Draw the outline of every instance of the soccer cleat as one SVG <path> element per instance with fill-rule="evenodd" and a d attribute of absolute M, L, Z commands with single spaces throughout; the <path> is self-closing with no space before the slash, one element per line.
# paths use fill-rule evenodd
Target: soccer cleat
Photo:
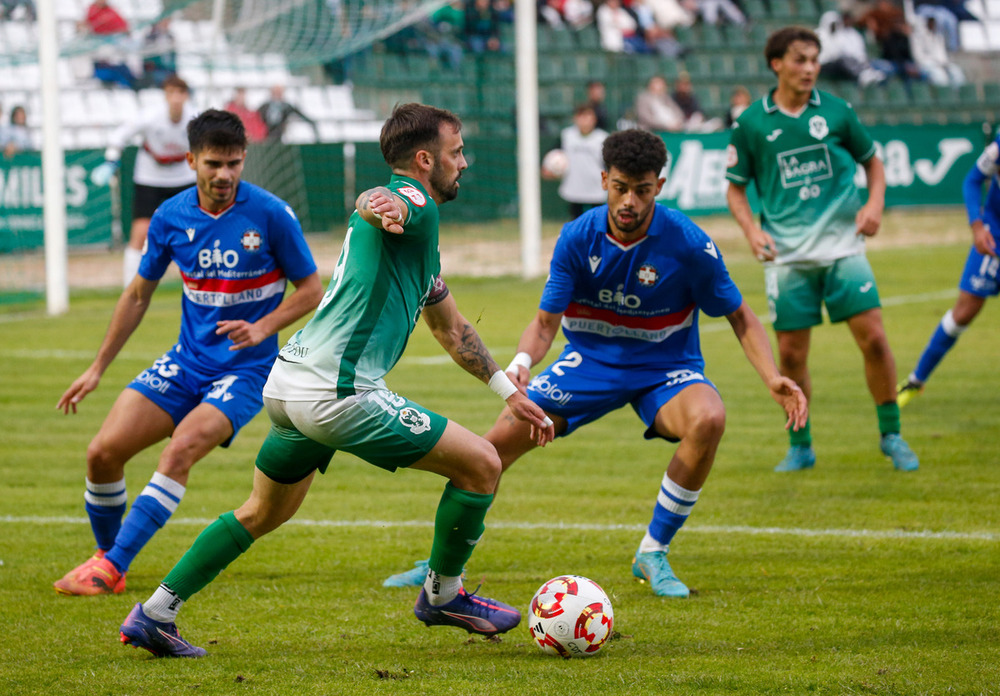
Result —
<path fill-rule="evenodd" d="M 801 445 L 791 445 L 785 457 L 773 470 L 777 472 L 784 472 L 795 471 L 814 468 L 816 459 L 814 451 L 811 446 Z"/>
<path fill-rule="evenodd" d="M 88 560 L 68 573 L 62 578 L 53 584 L 55 591 L 60 594 L 68 596 L 86 596 L 106 594 L 119 594 L 125 590 L 126 574 L 119 572 L 115 566 L 104 557 L 104 550 L 99 550 Z"/>
<path fill-rule="evenodd" d="M 439 625 L 447 625 L 465 629 L 469 632 L 489 636 L 507 632 L 519 624 L 521 617 L 520 613 L 512 607 L 495 600 L 477 596 L 474 592 L 470 594 L 463 588 L 456 597 L 446 604 L 434 606 L 429 603 L 425 592 L 422 588 L 414 607 L 414 612 L 417 618 L 428 626 Z"/>
<path fill-rule="evenodd" d="M 924 384 L 910 378 L 897 386 L 897 402 L 900 408 L 904 407 L 923 392 Z"/>
<path fill-rule="evenodd" d="M 901 437 L 898 433 L 890 433 L 882 436 L 880 442 L 880 447 L 883 454 L 891 459 L 895 469 L 906 472 L 918 470 L 919 466 L 918 458 L 908 445 Z"/>
<path fill-rule="evenodd" d="M 160 622 L 150 618 L 143 612 L 142 605 L 137 603 L 133 608 L 120 628 L 120 639 L 123 644 L 145 649 L 156 657 L 200 657 L 207 654 L 204 649 L 193 645 L 181 638 L 175 623 Z"/>
<path fill-rule="evenodd" d="M 688 598 L 690 593 L 689 588 L 676 577 L 667 559 L 667 551 L 643 552 L 637 552 L 632 563 L 632 573 L 638 579 L 648 581 L 655 595 L 680 598 Z"/>
<path fill-rule="evenodd" d="M 422 586 L 426 578 L 429 571 L 429 560 L 425 560 L 415 561 L 414 568 L 398 574 L 392 575 L 382 582 L 384 587 L 399 587 Z"/>

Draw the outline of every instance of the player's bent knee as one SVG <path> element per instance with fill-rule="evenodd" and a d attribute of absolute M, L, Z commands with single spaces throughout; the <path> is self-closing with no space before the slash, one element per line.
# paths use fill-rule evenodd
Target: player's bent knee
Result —
<path fill-rule="evenodd" d="M 88 447 L 86 455 L 88 478 L 94 481 L 104 480 L 109 476 L 113 477 L 122 473 L 126 459 L 95 439 Z"/>
<path fill-rule="evenodd" d="M 689 431 L 688 436 L 697 442 L 716 444 L 720 441 L 724 433 L 726 420 L 724 409 L 719 408 L 702 409 L 693 417 Z"/>

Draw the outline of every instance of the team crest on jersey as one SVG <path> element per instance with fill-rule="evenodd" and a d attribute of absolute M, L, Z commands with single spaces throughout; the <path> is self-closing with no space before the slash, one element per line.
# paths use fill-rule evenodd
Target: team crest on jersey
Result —
<path fill-rule="evenodd" d="M 728 169 L 737 165 L 739 161 L 737 149 L 733 144 L 729 144 L 726 149 L 726 165 Z"/>
<path fill-rule="evenodd" d="M 637 278 L 640 284 L 646 287 L 651 287 L 656 284 L 659 277 L 658 271 L 651 264 L 643 264 L 637 272 Z"/>
<path fill-rule="evenodd" d="M 809 123 L 809 133 L 815 138 L 821 140 L 825 138 L 829 133 L 829 128 L 826 120 L 822 115 L 817 115 L 810 118 Z"/>
<path fill-rule="evenodd" d="M 426 203 L 426 199 L 423 193 L 414 187 L 410 186 L 403 186 L 397 190 L 397 193 L 404 196 L 419 207 L 423 207 Z"/>
<path fill-rule="evenodd" d="M 402 424 L 410 429 L 414 435 L 418 435 L 430 430 L 430 417 L 416 409 L 411 407 L 407 407 L 400 410 L 399 415 L 399 419 Z"/>
<path fill-rule="evenodd" d="M 255 252 L 259 250 L 261 246 L 262 238 L 260 232 L 254 229 L 250 229 L 245 231 L 241 239 L 241 244 L 244 249 L 250 252 Z"/>

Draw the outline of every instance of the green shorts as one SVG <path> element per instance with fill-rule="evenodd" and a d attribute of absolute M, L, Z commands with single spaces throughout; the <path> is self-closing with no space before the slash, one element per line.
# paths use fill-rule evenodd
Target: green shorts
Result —
<path fill-rule="evenodd" d="M 303 479 L 314 470 L 324 473 L 335 452 L 340 449 L 391 472 L 415 463 L 431 451 L 444 432 L 448 419 L 421 407 L 416 403 L 383 388 L 343 399 L 313 402 L 283 401 L 265 397 L 264 403 L 272 423 L 271 429 L 257 456 L 256 467 L 270 478 L 280 483 L 294 483 Z"/>
<path fill-rule="evenodd" d="M 766 291 L 772 324 L 776 331 L 790 331 L 812 327 L 822 323 L 822 305 L 825 304 L 831 322 L 839 322 L 873 308 L 881 307 L 873 272 L 867 258 L 861 254 L 840 258 L 830 265 L 822 266 L 791 266 L 773 265 L 765 269 Z"/>

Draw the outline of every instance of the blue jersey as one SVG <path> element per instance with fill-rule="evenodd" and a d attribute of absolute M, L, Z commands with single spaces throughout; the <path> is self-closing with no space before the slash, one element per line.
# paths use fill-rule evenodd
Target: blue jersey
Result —
<path fill-rule="evenodd" d="M 985 148 L 965 180 L 963 188 L 963 196 L 970 224 L 976 220 L 981 219 L 988 225 L 995 236 L 1000 235 L 1000 135 Z M 985 203 L 983 204 L 982 183 L 989 180 Z"/>
<path fill-rule="evenodd" d="M 204 370 L 229 370 L 235 367 L 268 367 L 275 359 L 278 349 L 277 335 L 272 335 L 258 345 L 235 351 L 229 351 L 232 342 L 227 335 L 216 335 L 217 321 L 244 320 L 252 323 L 271 312 L 281 303 L 287 280 L 299 280 L 316 272 L 316 266 L 298 221 L 289 205 L 263 189 L 247 182 L 240 182 L 234 204 L 219 214 L 213 214 L 199 206 L 196 187 L 192 187 L 169 199 L 158 208 L 151 219 L 146 246 L 138 273 L 148 280 L 160 280 L 172 260 L 179 267 L 184 286 L 179 344 L 181 358 L 196 362 Z"/>
<path fill-rule="evenodd" d="M 698 311 L 717 317 L 734 312 L 741 305 L 743 297 L 729 275 L 719 250 L 706 233 L 683 214 L 657 203 L 646 237 L 624 245 L 608 231 L 608 206 L 599 206 L 564 226 L 558 239 L 540 304 L 541 310 L 562 314 L 562 330 L 572 347 L 584 356 L 610 366 L 671 367 L 681 365 L 704 369 L 698 333 Z"/>

